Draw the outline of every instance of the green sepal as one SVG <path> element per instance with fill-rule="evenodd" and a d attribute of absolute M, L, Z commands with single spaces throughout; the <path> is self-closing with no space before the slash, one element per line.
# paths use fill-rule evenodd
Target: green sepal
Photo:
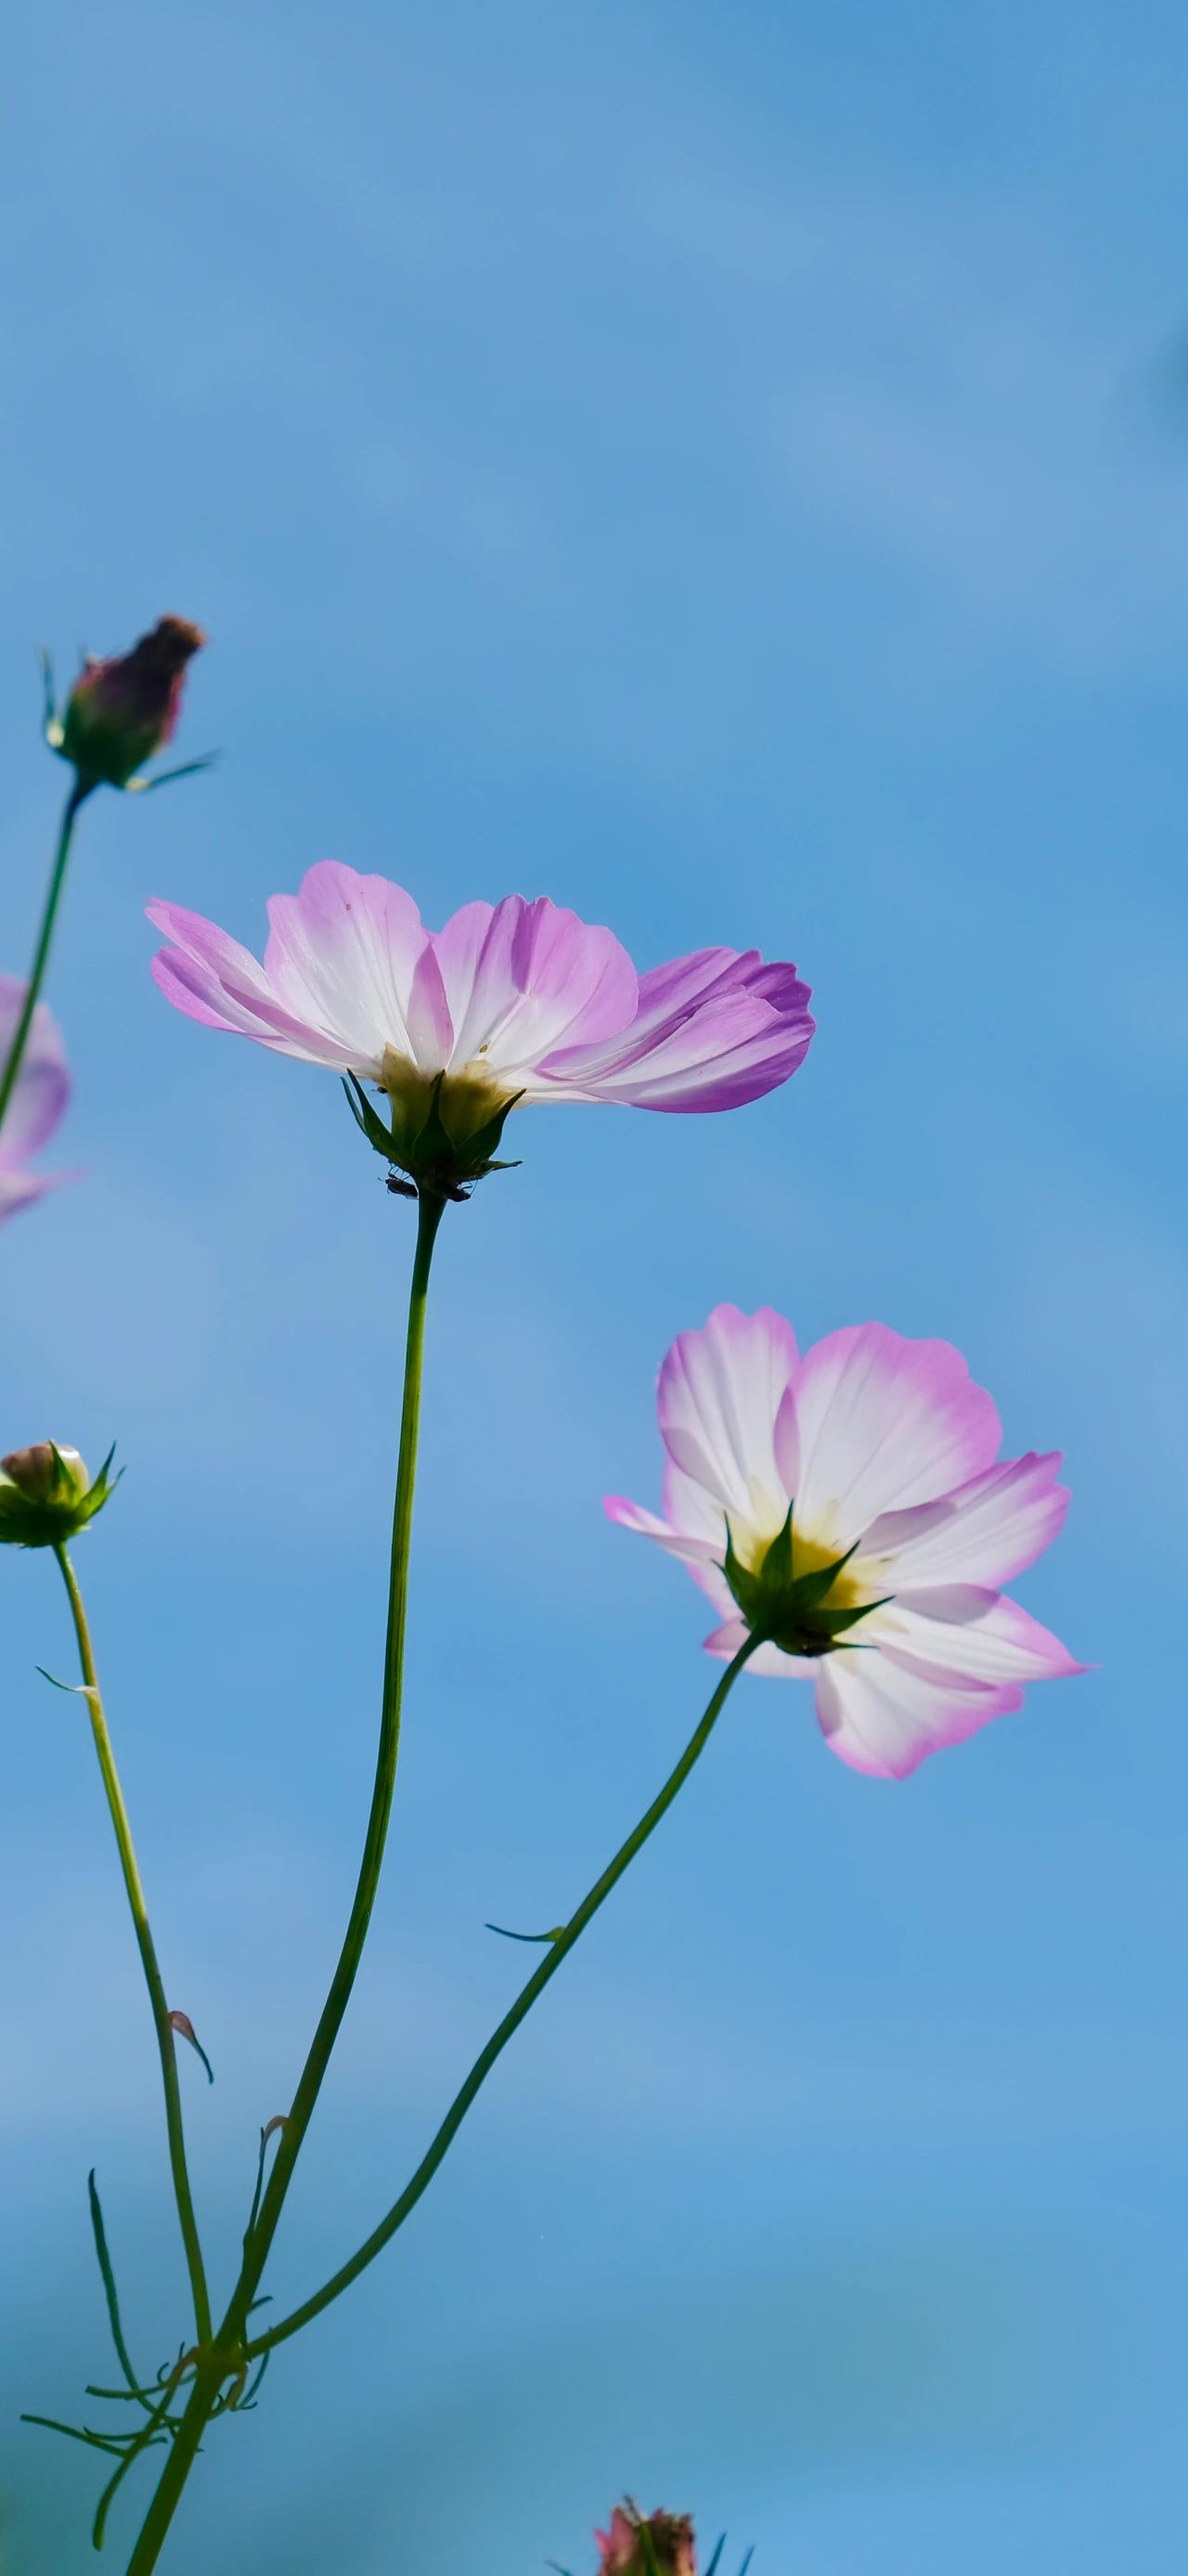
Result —
<path fill-rule="evenodd" d="M 13 1452 L 0 1468 L 0 1543 L 26 1547 L 59 1546 L 83 1530 L 108 1501 L 123 1472 L 110 1476 L 114 1444 L 93 1481 L 76 1451 L 65 1451 L 49 1440 L 22 1452 Z"/>
<path fill-rule="evenodd" d="M 384 1127 L 357 1077 L 352 1073 L 343 1077 L 343 1089 L 356 1124 L 372 1146 L 390 1162 L 395 1160 L 395 1142 L 391 1130 Z"/>
<path fill-rule="evenodd" d="M 414 1083 L 407 1101 L 388 1094 L 391 1124 L 385 1124 L 356 1075 L 343 1076 L 343 1087 L 357 1125 L 375 1151 L 388 1163 L 392 1174 L 406 1174 L 411 1189 L 392 1178 L 389 1185 L 399 1195 L 418 1195 L 422 1189 L 449 1199 L 465 1198 L 475 1182 L 494 1171 L 517 1168 L 519 1163 L 493 1159 L 508 1115 L 524 1096 L 521 1090 L 500 1104 L 495 1114 L 467 1134 L 455 1134 L 450 1122 L 450 1092 L 444 1070 L 429 1082 L 422 1115 Z"/>
<path fill-rule="evenodd" d="M 504 1125 L 512 1109 L 518 1106 L 524 1095 L 522 1090 L 510 1097 L 486 1125 L 470 1138 L 466 1149 L 469 1156 L 483 1163 L 486 1169 L 516 1168 L 519 1164 L 507 1163 L 495 1163 L 492 1158 L 501 1142 Z"/>
<path fill-rule="evenodd" d="M 221 755 L 216 750 L 155 774 L 134 774 L 123 782 L 123 793 L 151 792 L 187 777 L 201 773 L 216 765 Z"/>
<path fill-rule="evenodd" d="M 407 1147 L 407 1168 L 414 1173 L 442 1164 L 453 1152 L 453 1142 L 446 1128 L 441 1112 L 441 1098 L 444 1081 L 444 1071 L 434 1078 L 430 1091 L 428 1105 L 423 1122 L 413 1134 Z M 395 1109 L 392 1123 L 395 1130 Z"/>
<path fill-rule="evenodd" d="M 727 1546 L 721 1569 L 740 1612 L 754 1639 L 772 1643 L 791 1656 L 814 1659 L 832 1650 L 837 1639 L 893 1596 L 859 1605 L 827 1607 L 828 1596 L 839 1575 L 857 1552 L 858 1541 L 829 1563 L 798 1576 L 793 1575 L 793 1507 L 791 1503 L 781 1528 L 767 1547 L 757 1568 L 748 1568 L 739 1560 L 728 1518 L 726 1524 Z"/>
<path fill-rule="evenodd" d="M 44 647 L 40 649 L 39 658 L 43 689 L 43 736 L 48 746 L 55 752 L 61 753 L 64 737 L 64 728 L 58 710 L 52 657 L 48 649 Z"/>
<path fill-rule="evenodd" d="M 814 1608 L 825 1599 L 838 1575 L 856 1553 L 860 1541 L 856 1543 L 836 1560 L 799 1578 L 794 1588 L 798 1608 Z"/>
<path fill-rule="evenodd" d="M 840 1634 L 853 1626 L 879 1608 L 887 1606 L 894 1596 L 884 1596 L 878 1599 L 846 1609 L 832 1611 L 821 1609 L 813 1613 L 813 1625 L 832 1637 Z"/>

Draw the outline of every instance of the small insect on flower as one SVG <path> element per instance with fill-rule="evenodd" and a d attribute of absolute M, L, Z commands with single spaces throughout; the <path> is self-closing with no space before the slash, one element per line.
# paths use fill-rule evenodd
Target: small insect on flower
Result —
<path fill-rule="evenodd" d="M 261 963 L 213 923 L 169 903 L 152 903 L 148 916 L 170 941 L 153 962 L 156 983 L 176 1008 L 210 1028 L 246 1036 L 274 1052 L 332 1068 L 346 1079 L 356 1119 L 377 1151 L 415 1182 L 451 1193 L 492 1169 L 508 1112 L 531 1104 L 608 1102 L 671 1113 L 715 1112 L 755 1100 L 789 1079 L 803 1060 L 813 1033 L 808 990 L 792 967 L 726 949 L 704 950 L 639 975 L 616 937 L 543 899 L 468 904 L 437 933 L 426 930 L 411 896 L 387 879 L 326 860 L 309 870 L 297 895 L 271 898 L 270 935 Z M 379 1117 L 363 1086 L 382 1095 L 387 1117 Z"/>
<path fill-rule="evenodd" d="M 666 1456 L 661 1517 L 619 1497 L 606 1498 L 608 1516 L 684 1559 L 723 1617 L 706 1648 L 727 1659 L 755 1639 L 750 1669 L 770 1676 L 813 1679 L 818 1722 L 832 1750 L 851 1766 L 873 1774 L 903 1778 L 936 1748 L 954 1744 L 1022 1702 L 1024 1682 L 1083 1671 L 1060 1642 L 999 1588 L 1032 1563 L 1056 1537 L 1068 1509 L 1058 1452 L 1000 1461 L 1001 1423 L 990 1396 L 971 1381 L 964 1357 L 945 1341 L 909 1341 L 878 1322 L 834 1332 L 801 1357 L 790 1323 L 768 1308 L 752 1316 L 721 1305 L 703 1329 L 679 1335 L 661 1369 L 657 1407 Z"/>

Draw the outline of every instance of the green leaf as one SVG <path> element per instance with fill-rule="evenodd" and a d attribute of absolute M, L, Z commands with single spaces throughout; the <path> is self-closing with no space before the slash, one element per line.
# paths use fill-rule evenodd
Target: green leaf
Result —
<path fill-rule="evenodd" d="M 168 2442 L 165 2433 L 156 2433 L 146 2439 L 142 2438 L 137 2448 L 129 2451 L 121 2461 L 99 2500 L 92 2528 L 92 2544 L 97 2553 L 102 2551 L 108 2514 L 122 2481 L 141 2454 Z"/>
<path fill-rule="evenodd" d="M 130 2391 L 139 2394 L 140 2383 L 131 2361 L 122 2326 L 116 2282 L 108 2248 L 101 2206 L 93 2168 L 88 2177 L 88 2194 L 94 2241 L 106 2299 L 114 2347 Z"/>
<path fill-rule="evenodd" d="M 20 2417 L 21 2421 L 39 2428 L 47 2429 L 95 2448 L 101 2449 L 113 2456 L 123 2457 L 123 2446 L 125 2437 L 103 2436 L 30 2412 L 23 2412 Z"/>

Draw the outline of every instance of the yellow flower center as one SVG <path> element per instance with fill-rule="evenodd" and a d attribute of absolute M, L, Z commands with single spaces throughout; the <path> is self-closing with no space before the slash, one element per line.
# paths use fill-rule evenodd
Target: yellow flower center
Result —
<path fill-rule="evenodd" d="M 483 1066 L 473 1059 L 468 1065 L 441 1078 L 439 1098 L 440 1118 L 452 1142 L 460 1148 L 484 1129 L 515 1096 L 515 1086 L 499 1084 Z M 429 1115 L 437 1076 L 423 1072 L 407 1058 L 390 1047 L 385 1050 L 378 1084 L 403 1116 L 408 1134 L 415 1134 Z"/>

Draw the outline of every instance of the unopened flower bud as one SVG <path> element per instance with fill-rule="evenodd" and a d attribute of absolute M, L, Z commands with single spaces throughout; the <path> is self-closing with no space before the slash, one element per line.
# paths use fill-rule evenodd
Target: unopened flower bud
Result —
<path fill-rule="evenodd" d="M 59 1545 L 83 1529 L 107 1501 L 119 1477 L 110 1479 L 111 1452 L 93 1482 L 77 1449 L 46 1440 L 10 1454 L 0 1461 L 0 1543 L 34 1546 Z"/>
<path fill-rule="evenodd" d="M 609 2532 L 595 2534 L 602 2552 L 598 2576 L 696 2576 L 695 2535 L 689 2517 L 672 2517 L 659 2510 L 647 2518 L 630 2502 L 614 2511 Z"/>
<path fill-rule="evenodd" d="M 186 665 L 207 639 L 195 624 L 167 615 L 125 655 L 102 659 L 89 657 L 72 689 L 62 717 L 47 728 L 51 745 L 76 768 L 82 787 L 104 783 L 124 789 L 147 760 L 172 739 L 179 716 Z"/>

